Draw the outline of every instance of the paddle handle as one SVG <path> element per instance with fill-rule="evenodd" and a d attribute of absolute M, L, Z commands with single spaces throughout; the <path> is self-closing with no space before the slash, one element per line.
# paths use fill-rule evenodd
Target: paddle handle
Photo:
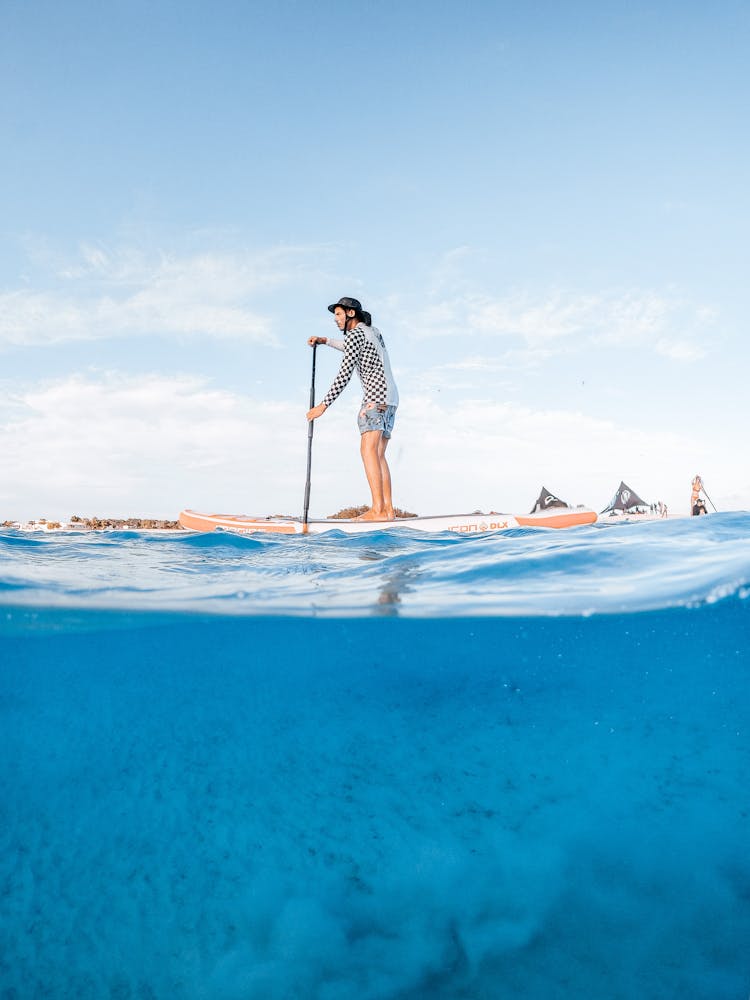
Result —
<path fill-rule="evenodd" d="M 310 497 L 311 481 L 312 441 L 313 441 L 314 421 L 310 420 L 308 423 L 308 436 L 306 480 L 304 497 L 303 524 L 307 526 L 308 518 Z M 309 408 L 312 409 L 315 404 L 315 380 L 317 343 L 313 343 L 312 367 Z"/>

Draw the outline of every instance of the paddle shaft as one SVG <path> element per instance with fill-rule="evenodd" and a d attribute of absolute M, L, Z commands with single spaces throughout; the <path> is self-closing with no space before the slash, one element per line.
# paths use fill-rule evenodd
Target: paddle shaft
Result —
<path fill-rule="evenodd" d="M 303 524 L 307 525 L 310 499 L 311 479 L 312 441 L 313 441 L 314 421 L 310 420 L 308 423 L 308 437 L 306 481 L 304 497 Z M 315 406 L 315 382 L 316 356 L 317 342 L 313 346 L 310 397 L 310 410 Z"/>
<path fill-rule="evenodd" d="M 704 486 L 703 488 L 702 486 L 702 490 L 707 499 L 713 508 L 715 512 L 718 512 L 713 502 L 707 493 Z"/>

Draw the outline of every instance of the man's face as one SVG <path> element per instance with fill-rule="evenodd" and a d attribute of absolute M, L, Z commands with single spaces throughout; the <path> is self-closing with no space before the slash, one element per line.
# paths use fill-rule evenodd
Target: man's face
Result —
<path fill-rule="evenodd" d="M 344 330 L 348 319 L 355 314 L 350 309 L 351 316 L 347 316 L 347 312 L 342 308 L 337 306 L 334 311 L 334 317 L 339 330 Z"/>

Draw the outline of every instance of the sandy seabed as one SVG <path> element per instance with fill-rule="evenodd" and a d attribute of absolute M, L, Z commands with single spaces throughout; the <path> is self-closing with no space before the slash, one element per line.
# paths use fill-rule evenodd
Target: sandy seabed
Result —
<path fill-rule="evenodd" d="M 750 990 L 750 759 L 747 602 L 733 600 L 710 607 L 587 619 L 378 620 L 218 619 L 132 617 L 97 627 L 96 615 L 35 634 L 0 636 L 0 710 L 4 747 L 0 772 L 0 998 L 36 997 L 375 1000 L 538 998 L 739 998 Z"/>

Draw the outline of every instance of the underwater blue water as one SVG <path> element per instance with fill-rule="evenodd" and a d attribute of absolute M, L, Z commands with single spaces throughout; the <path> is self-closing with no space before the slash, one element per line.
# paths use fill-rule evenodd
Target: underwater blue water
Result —
<path fill-rule="evenodd" d="M 750 992 L 750 513 L 566 530 L 519 529 L 485 537 L 423 536 L 407 530 L 354 536 L 262 537 L 133 532 L 0 535 L 0 999 L 14 998 L 413 1000 L 424 998 L 746 998 Z"/>

